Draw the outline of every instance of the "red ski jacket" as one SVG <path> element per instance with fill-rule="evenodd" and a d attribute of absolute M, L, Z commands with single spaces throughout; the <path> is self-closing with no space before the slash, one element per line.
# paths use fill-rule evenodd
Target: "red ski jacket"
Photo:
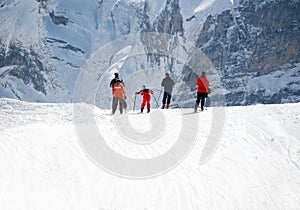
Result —
<path fill-rule="evenodd" d="M 149 89 L 144 89 L 140 91 L 135 93 L 136 94 L 140 94 L 147 98 L 149 97 L 149 99 L 151 95 L 149 94 L 153 94 L 153 91 Z"/>
<path fill-rule="evenodd" d="M 208 79 L 206 78 L 208 77 L 202 77 L 202 76 L 197 79 L 197 84 L 198 88 L 197 92 L 206 93 L 208 93 L 208 88 L 210 85 L 210 83 Z"/>

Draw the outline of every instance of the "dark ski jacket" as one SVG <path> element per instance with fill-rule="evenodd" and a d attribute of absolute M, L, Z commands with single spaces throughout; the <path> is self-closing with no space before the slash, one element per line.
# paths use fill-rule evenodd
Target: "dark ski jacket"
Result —
<path fill-rule="evenodd" d="M 115 78 L 111 80 L 110 85 L 111 88 L 113 88 L 115 83 L 118 81 L 120 81 L 123 85 L 124 86 L 125 86 L 123 80 L 121 80 L 117 77 L 115 77 Z"/>
<path fill-rule="evenodd" d="M 163 88 L 164 86 L 164 91 L 170 94 L 171 94 L 173 89 L 174 83 L 174 82 L 169 76 L 167 77 L 166 77 L 162 80 L 161 85 Z"/>

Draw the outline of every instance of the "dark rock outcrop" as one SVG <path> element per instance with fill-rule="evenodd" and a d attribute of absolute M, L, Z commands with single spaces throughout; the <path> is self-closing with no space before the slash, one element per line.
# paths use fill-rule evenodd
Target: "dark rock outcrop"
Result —
<path fill-rule="evenodd" d="M 1 43 L 0 60 L 0 68 L 7 66 L 12 66 L 9 70 L 1 73 L 0 77 L 5 77 L 5 75 L 9 75 L 14 76 L 22 80 L 26 84 L 32 84 L 35 90 L 36 90 L 46 95 L 46 91 L 45 87 L 46 81 L 43 75 L 43 72 L 47 71 L 40 60 L 38 55 L 32 50 L 23 49 L 17 44 L 11 43 L 7 52 L 3 51 L 5 49 Z"/>

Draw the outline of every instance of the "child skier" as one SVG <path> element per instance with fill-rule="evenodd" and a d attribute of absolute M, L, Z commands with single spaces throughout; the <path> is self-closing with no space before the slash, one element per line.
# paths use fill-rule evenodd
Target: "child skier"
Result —
<path fill-rule="evenodd" d="M 150 111 L 150 105 L 151 95 L 149 94 L 153 94 L 153 91 L 145 87 L 147 86 L 143 85 L 143 89 L 140 91 L 135 93 L 136 95 L 139 94 L 143 95 L 143 101 L 141 105 L 141 113 L 143 113 L 144 108 L 147 103 L 147 113 L 151 112 Z"/>

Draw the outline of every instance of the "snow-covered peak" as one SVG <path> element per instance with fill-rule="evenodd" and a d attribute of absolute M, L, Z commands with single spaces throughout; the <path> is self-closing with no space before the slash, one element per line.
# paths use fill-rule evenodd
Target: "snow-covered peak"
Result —
<path fill-rule="evenodd" d="M 184 20 L 185 35 L 187 39 L 191 41 L 195 41 L 200 30 L 204 22 L 209 15 L 213 15 L 213 16 L 225 10 L 230 9 L 233 7 L 233 6 L 230 0 L 198 0 L 194 1 L 185 0 L 181 1 L 180 0 L 180 5 L 183 17 L 184 17 L 185 21 Z"/>
<path fill-rule="evenodd" d="M 0 34 L 1 39 L 0 40 L 3 43 L 7 46 L 9 46 L 11 42 L 17 41 L 21 41 L 24 47 L 30 47 L 32 46 L 38 49 L 39 42 L 37 42 L 42 34 L 38 25 L 41 24 L 41 19 L 38 13 L 39 9 L 39 5 L 37 1 L 33 0 L 24 1 L 18 0 L 13 1 L 4 1 L 0 9 L 1 18 L 0 23 L 1 27 Z"/>

